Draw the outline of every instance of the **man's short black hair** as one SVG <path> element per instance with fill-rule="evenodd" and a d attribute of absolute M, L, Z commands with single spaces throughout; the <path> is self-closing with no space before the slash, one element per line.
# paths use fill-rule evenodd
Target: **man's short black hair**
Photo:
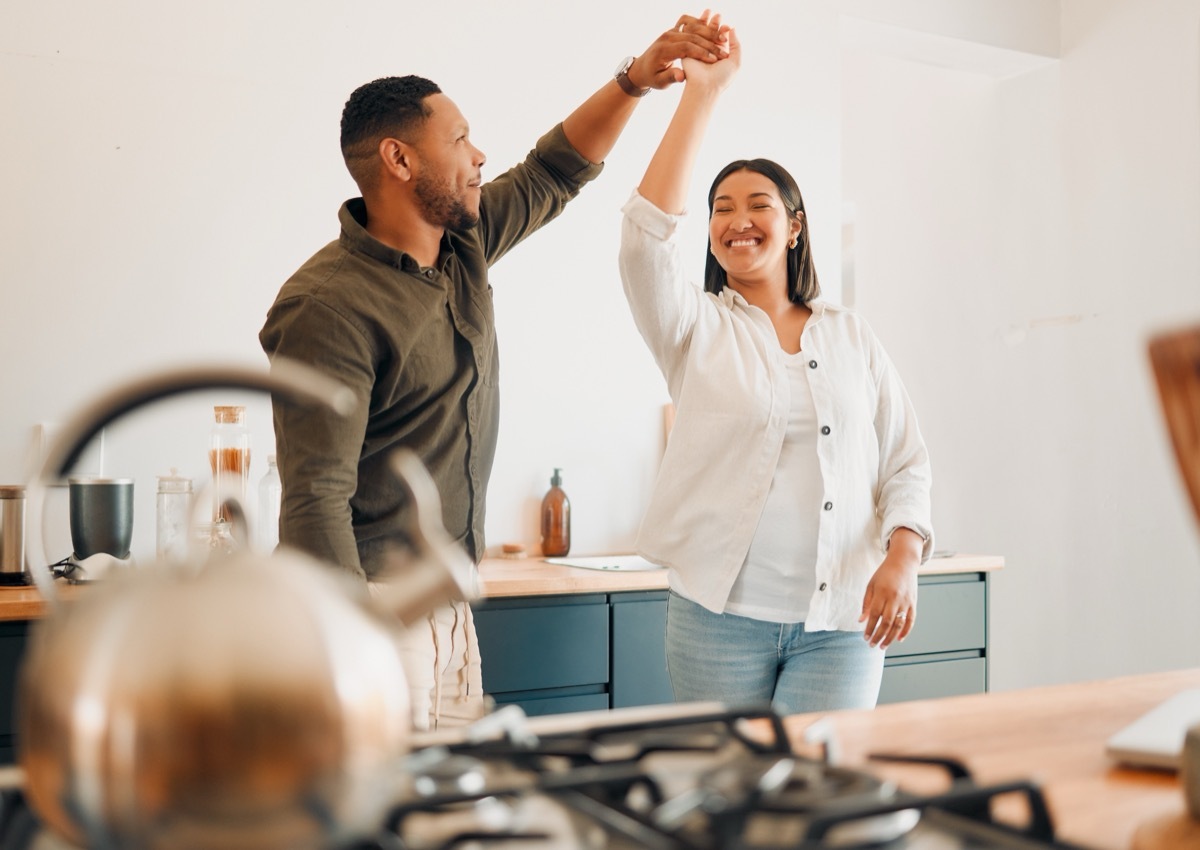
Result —
<path fill-rule="evenodd" d="M 389 136 L 403 139 L 422 124 L 432 112 L 424 101 L 429 95 L 440 93 L 441 89 L 430 80 L 418 76 L 410 75 L 402 77 L 388 77 L 377 79 L 356 89 L 346 103 L 342 114 L 340 145 L 347 167 L 360 187 L 374 179 L 374 170 L 370 165 L 380 140 Z"/>

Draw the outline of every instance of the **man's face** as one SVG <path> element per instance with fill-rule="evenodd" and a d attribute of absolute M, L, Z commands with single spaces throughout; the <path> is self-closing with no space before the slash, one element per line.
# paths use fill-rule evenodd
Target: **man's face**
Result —
<path fill-rule="evenodd" d="M 429 95 L 425 102 L 433 112 L 424 122 L 419 139 L 412 146 L 417 154 L 413 162 L 415 195 L 423 218 L 430 224 L 452 230 L 464 230 L 479 222 L 481 169 L 487 157 L 469 141 L 469 125 L 456 106 L 444 93 Z"/>

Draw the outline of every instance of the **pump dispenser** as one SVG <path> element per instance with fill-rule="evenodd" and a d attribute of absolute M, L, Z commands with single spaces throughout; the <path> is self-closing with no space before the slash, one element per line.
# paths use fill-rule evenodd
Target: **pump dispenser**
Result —
<path fill-rule="evenodd" d="M 542 551 L 544 556 L 566 556 L 570 548 L 570 502 L 562 488 L 561 468 L 555 468 L 551 481 L 551 487 L 542 500 L 541 513 Z"/>

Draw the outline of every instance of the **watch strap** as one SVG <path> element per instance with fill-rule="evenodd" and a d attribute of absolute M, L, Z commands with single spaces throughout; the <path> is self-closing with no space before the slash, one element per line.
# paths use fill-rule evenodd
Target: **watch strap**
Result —
<path fill-rule="evenodd" d="M 644 88 L 639 88 L 628 78 L 628 70 L 633 65 L 634 58 L 632 57 L 624 62 L 622 66 L 615 75 L 615 80 L 624 92 L 631 97 L 643 97 L 650 91 L 650 87 Z"/>

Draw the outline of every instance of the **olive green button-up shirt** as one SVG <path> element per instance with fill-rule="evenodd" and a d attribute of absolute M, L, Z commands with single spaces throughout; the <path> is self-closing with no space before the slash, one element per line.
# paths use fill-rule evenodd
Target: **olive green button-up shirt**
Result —
<path fill-rule="evenodd" d="M 498 353 L 488 268 L 523 239 L 554 218 L 602 168 L 576 153 L 559 126 L 540 139 L 525 161 L 483 186 L 479 224 L 465 231 L 446 231 L 435 267 L 423 268 L 410 256 L 376 241 L 364 228 L 367 212 L 363 199 L 349 200 L 340 210 L 341 235 L 306 262 L 281 288 L 259 336 L 268 357 L 283 356 L 307 363 L 349 386 L 360 402 L 351 416 L 292 406 L 277 398 L 273 406 L 277 458 L 283 487 L 279 541 L 369 578 L 381 570 L 387 548 L 405 544 L 408 521 L 405 491 L 387 463 L 391 452 L 402 445 L 413 450 L 425 464 L 441 494 L 443 525 L 475 561 L 484 555 L 485 494 L 494 458 L 498 425 Z"/>

